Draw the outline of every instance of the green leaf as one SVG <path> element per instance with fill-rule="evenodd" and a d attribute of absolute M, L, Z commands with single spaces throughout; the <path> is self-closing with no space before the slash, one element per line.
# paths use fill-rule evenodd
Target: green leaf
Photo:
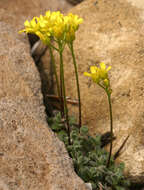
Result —
<path fill-rule="evenodd" d="M 95 138 L 95 143 L 96 145 L 101 146 L 101 137 L 102 136 L 99 135 L 95 136 L 94 140 Z"/>
<path fill-rule="evenodd" d="M 73 141 L 78 139 L 78 135 L 77 131 L 73 130 L 71 133 L 71 137 Z"/>
<path fill-rule="evenodd" d="M 90 176 L 89 167 L 85 166 L 86 167 L 81 167 L 79 170 L 79 176 L 86 182 L 88 182 L 90 180 Z"/>
<path fill-rule="evenodd" d="M 74 116 L 70 116 L 72 117 L 69 117 L 69 124 L 72 125 L 76 124 L 76 118 Z"/>
<path fill-rule="evenodd" d="M 88 135 L 88 127 L 86 126 L 82 126 L 80 129 L 80 133 L 83 135 Z"/>
<path fill-rule="evenodd" d="M 63 142 L 67 141 L 68 137 L 66 131 L 63 130 L 57 133 L 60 140 L 64 141 Z"/>

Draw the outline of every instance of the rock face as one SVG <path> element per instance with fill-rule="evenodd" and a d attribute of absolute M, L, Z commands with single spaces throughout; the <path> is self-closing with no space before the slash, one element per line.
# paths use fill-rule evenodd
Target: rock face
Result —
<path fill-rule="evenodd" d="M 91 134 L 99 133 L 103 133 L 109 130 L 109 114 L 107 97 L 104 91 L 90 81 L 82 74 L 86 71 L 89 71 L 89 67 L 103 61 L 108 65 L 112 66 L 110 73 L 111 86 L 113 90 L 112 99 L 114 126 L 114 132 L 116 136 L 113 152 L 117 151 L 124 140 L 129 134 L 130 136 L 118 160 L 125 162 L 126 168 L 125 172 L 134 182 L 143 183 L 144 181 L 144 173 L 143 175 L 144 167 L 144 33 L 143 35 L 144 27 L 144 4 L 142 1 L 130 0 L 103 0 L 99 1 L 91 0 L 87 0 L 78 6 L 72 9 L 73 13 L 77 14 L 84 19 L 84 23 L 80 27 L 74 45 L 78 67 L 81 90 L 82 106 L 83 124 L 88 124 Z M 65 72 L 65 76 L 67 87 L 67 96 L 73 98 L 77 97 L 73 65 L 71 56 L 68 50 L 66 50 L 64 56 Z M 77 107 L 71 107 L 71 113 L 77 114 Z"/>
<path fill-rule="evenodd" d="M 5 190 L 73 190 L 86 190 L 84 182 L 75 174 L 71 160 L 68 155 L 63 143 L 59 141 L 55 134 L 50 129 L 47 124 L 45 110 L 43 103 L 43 97 L 41 91 L 41 82 L 39 74 L 35 65 L 29 53 L 29 46 L 27 40 L 18 34 L 18 28 L 23 28 L 23 22 L 20 27 L 21 20 L 23 16 L 20 17 L 20 10 L 19 4 L 15 5 L 14 9 L 19 12 L 19 14 L 13 14 L 16 12 L 9 11 L 5 6 L 10 6 L 11 1 L 5 1 L 0 1 L 0 61 L 1 65 L 0 70 L 0 189 Z M 28 4 L 39 1 L 21 1 L 21 3 Z M 22 11 L 26 10 L 25 6 Z M 17 18 L 19 19 L 17 25 Z M 20 1 L 14 1 L 18 3 Z"/>

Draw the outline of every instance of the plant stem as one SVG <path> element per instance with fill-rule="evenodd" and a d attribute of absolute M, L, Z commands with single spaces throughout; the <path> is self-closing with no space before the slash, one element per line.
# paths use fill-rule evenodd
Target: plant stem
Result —
<path fill-rule="evenodd" d="M 58 77 L 56 69 L 55 61 L 54 58 L 52 48 L 49 46 L 50 53 L 52 65 L 53 66 L 54 74 L 56 79 L 56 83 L 57 87 L 58 95 L 60 98 L 60 89 L 59 84 Z"/>
<path fill-rule="evenodd" d="M 109 105 L 110 119 L 110 127 L 111 137 L 110 148 L 109 155 L 106 167 L 108 168 L 109 166 L 112 153 L 112 143 L 113 139 L 112 141 L 113 133 L 113 122 L 112 111 L 111 98 L 111 93 L 110 92 L 106 90 L 106 91 L 108 98 Z"/>
<path fill-rule="evenodd" d="M 54 75 L 55 75 L 57 88 L 59 98 L 61 107 L 61 116 L 62 118 L 64 114 L 63 113 L 63 101 L 61 97 L 60 90 L 59 82 L 58 79 L 58 75 L 57 74 L 55 62 L 53 54 L 52 48 L 53 47 L 49 46 L 50 53 L 52 65 L 53 65 Z"/>
<path fill-rule="evenodd" d="M 81 101 L 80 92 L 79 79 L 78 74 L 76 61 L 73 47 L 73 42 L 70 42 L 69 45 L 70 50 L 71 50 L 73 61 L 74 66 L 75 70 L 76 81 L 77 89 L 78 96 L 79 108 L 79 131 L 80 129 L 82 124 L 81 117 Z"/>
<path fill-rule="evenodd" d="M 71 144 L 70 135 L 70 129 L 69 120 L 68 111 L 66 97 L 65 86 L 64 75 L 63 60 L 63 54 L 62 56 L 63 50 L 62 45 L 63 44 L 59 43 L 59 47 L 60 61 L 60 72 L 61 78 L 60 76 L 61 80 L 61 88 L 62 92 L 61 92 L 63 96 L 62 98 L 64 103 L 64 111 L 66 119 L 68 134 L 68 138 L 69 144 Z"/>

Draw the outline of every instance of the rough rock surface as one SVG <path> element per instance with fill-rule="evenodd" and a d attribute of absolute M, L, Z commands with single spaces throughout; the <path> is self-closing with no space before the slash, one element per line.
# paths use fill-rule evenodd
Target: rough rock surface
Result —
<path fill-rule="evenodd" d="M 126 168 L 125 173 L 135 182 L 144 183 L 144 99 L 144 19 L 144 4 L 142 1 L 132 0 L 102 0 L 98 1 L 92 0 L 87 0 L 71 10 L 72 12 L 77 14 L 84 19 L 84 23 L 80 26 L 74 45 L 78 67 L 81 90 L 82 104 L 83 124 L 88 124 L 91 134 L 99 133 L 103 133 L 109 130 L 109 114 L 107 97 L 103 90 L 98 87 L 97 85 L 92 83 L 88 78 L 83 75 L 84 71 L 89 71 L 89 67 L 103 61 L 108 65 L 112 66 L 110 73 L 111 85 L 113 90 L 112 97 L 114 127 L 114 131 L 117 138 L 114 143 L 113 153 L 117 151 L 124 140 L 129 134 L 130 136 L 118 160 L 125 162 Z M 77 97 L 74 72 L 71 55 L 67 49 L 64 55 L 65 72 L 65 76 L 67 87 L 67 96 L 73 98 Z M 76 107 L 72 107 L 70 112 L 76 114 L 78 109 Z M 47 55 L 43 58 L 46 59 Z"/>
<path fill-rule="evenodd" d="M 41 91 L 41 82 L 39 74 L 35 65 L 29 53 L 29 46 L 26 40 L 19 35 L 17 26 L 22 29 L 24 23 L 20 26 L 21 19 L 20 12 L 20 7 L 16 6 L 11 7 L 11 12 L 5 7 L 6 3 L 10 5 L 12 1 L 0 1 L 0 65 L 1 63 L 0 72 L 0 189 L 5 190 L 73 190 L 86 190 L 84 182 L 75 174 L 71 160 L 68 155 L 63 143 L 59 141 L 55 134 L 50 129 L 47 124 L 45 110 L 43 103 L 43 99 Z M 16 12 L 12 12 L 12 8 L 16 9 L 19 13 L 19 14 L 13 14 Z M 30 1 L 20 1 L 24 3 L 28 5 Z M 32 3 L 39 2 L 37 1 L 31 1 Z M 22 10 L 26 10 L 26 8 Z"/>

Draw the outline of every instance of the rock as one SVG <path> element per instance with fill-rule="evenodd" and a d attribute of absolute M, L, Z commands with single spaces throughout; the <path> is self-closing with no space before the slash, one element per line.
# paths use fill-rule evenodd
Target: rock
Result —
<path fill-rule="evenodd" d="M 91 183 L 85 183 L 86 185 L 89 189 L 90 190 L 92 190 L 92 186 Z"/>
<path fill-rule="evenodd" d="M 91 0 L 87 0 L 70 10 L 84 19 L 84 23 L 80 27 L 75 40 L 74 45 L 75 53 L 77 61 L 79 74 L 81 94 L 82 104 L 82 119 L 83 123 L 89 126 L 91 134 L 102 133 L 108 132 L 110 128 L 109 123 L 109 113 L 107 97 L 104 91 L 97 85 L 92 83 L 88 78 L 83 75 L 84 71 L 89 71 L 90 66 L 101 62 L 105 62 L 107 66 L 111 64 L 112 68 L 110 74 L 111 85 L 113 90 L 112 99 L 114 126 L 114 132 L 116 136 L 114 143 L 113 154 L 117 151 L 126 137 L 130 134 L 130 136 L 119 157 L 118 162 L 124 162 L 126 166 L 125 173 L 133 182 L 143 183 L 144 179 L 143 170 L 144 172 L 144 100 L 144 68 L 143 64 L 144 56 L 144 36 L 143 32 L 144 28 L 144 3 L 138 4 L 136 0 L 108 0 L 110 1 L 103 0 L 99 1 Z M 65 77 L 67 96 L 73 98 L 77 97 L 75 78 L 72 59 L 68 49 L 65 50 L 64 57 L 64 61 Z M 70 107 L 70 113 L 76 115 L 78 108 L 76 107 Z M 46 54 L 43 59 L 45 64 L 48 59 Z M 59 64 L 58 57 L 57 59 L 57 65 Z"/>
<path fill-rule="evenodd" d="M 27 40 L 23 39 L 18 33 L 18 28 L 13 23 L 16 23 L 16 15 L 3 7 L 3 9 L 0 8 L 0 32 L 0 58 L 1 62 L 0 73 L 0 189 L 7 190 L 13 189 L 14 190 L 86 190 L 87 188 L 84 183 L 76 174 L 73 167 L 72 162 L 68 155 L 63 143 L 59 141 L 55 134 L 51 130 L 48 125 L 46 119 L 45 108 L 43 104 L 43 97 L 41 91 L 41 82 L 39 73 L 29 53 L 29 46 Z M 7 3 L 11 4 L 11 1 L 2 1 Z M 12 24 L 9 19 L 11 16 Z M 19 13 L 20 15 L 20 10 L 18 9 Z"/>

